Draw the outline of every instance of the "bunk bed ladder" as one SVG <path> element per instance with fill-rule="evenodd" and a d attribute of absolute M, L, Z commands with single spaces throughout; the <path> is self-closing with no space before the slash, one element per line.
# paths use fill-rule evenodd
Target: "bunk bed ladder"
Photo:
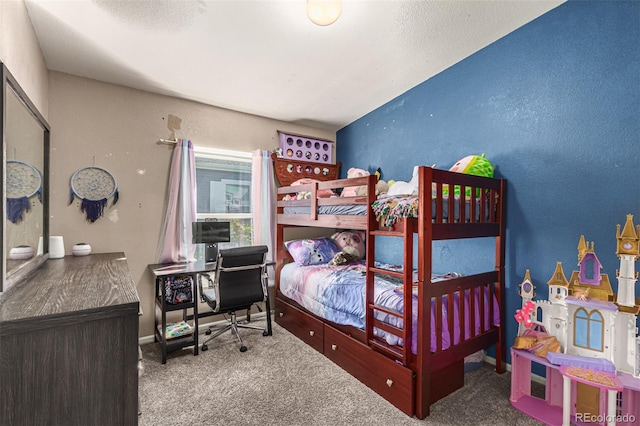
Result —
<path fill-rule="evenodd" d="M 413 273 L 413 251 L 414 243 L 415 219 L 411 218 L 405 219 L 395 227 L 387 229 L 381 229 L 379 224 L 375 219 L 374 215 L 370 215 L 368 231 L 368 239 L 366 247 L 367 254 L 366 297 L 366 339 L 370 346 L 406 365 L 411 364 L 412 309 Z M 385 275 L 401 280 L 403 284 L 404 306 L 408 307 L 402 314 L 382 308 L 374 303 L 374 278 L 376 274 Z M 404 253 L 402 272 L 384 269 L 376 266 L 375 261 L 375 243 L 377 237 L 398 237 L 403 239 Z M 399 338 L 408 343 L 401 346 L 392 346 L 374 335 L 374 328 L 378 328 Z M 398 327 L 391 326 L 376 319 L 377 313 L 396 317 L 402 325 Z"/>

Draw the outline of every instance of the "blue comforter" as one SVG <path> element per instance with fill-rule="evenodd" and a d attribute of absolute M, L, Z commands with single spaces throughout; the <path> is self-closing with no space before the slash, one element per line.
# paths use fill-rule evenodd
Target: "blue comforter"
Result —
<path fill-rule="evenodd" d="M 354 326 L 361 329 L 365 329 L 365 283 L 366 267 L 363 261 L 339 266 L 321 265 L 299 266 L 294 263 L 287 264 L 282 270 L 280 281 L 280 291 L 287 297 L 295 301 L 314 314 L 338 324 Z M 401 282 L 391 277 L 376 275 L 374 279 L 374 303 L 399 313 L 403 313 L 403 291 Z M 417 328 L 417 295 L 413 294 L 413 323 L 412 350 L 415 354 L 417 348 L 416 332 Z M 400 328 L 403 326 L 402 319 L 376 311 L 376 318 Z M 403 345 L 402 339 L 375 328 L 374 333 L 392 345 Z M 442 348 L 446 349 L 452 344 L 447 320 L 443 320 Z M 457 322 L 458 298 L 456 294 L 454 302 L 455 329 L 453 339 L 455 344 L 460 340 L 460 328 Z M 468 291 L 465 299 L 465 337 L 469 337 L 468 322 L 469 314 Z M 401 271 L 401 267 L 386 264 L 376 263 L 379 268 Z M 495 326 L 499 323 L 498 304 L 494 299 L 494 310 Z M 480 331 L 479 313 L 477 309 L 475 313 L 476 334 Z M 488 326 L 488 297 L 485 297 L 485 326 Z M 436 350 L 436 337 L 432 329 L 431 342 L 431 349 Z M 432 281 L 446 279 L 452 275 L 434 275 Z M 443 300 L 443 318 L 447 318 L 446 296 Z M 435 309 L 432 309 L 432 324 L 435 324 Z"/>

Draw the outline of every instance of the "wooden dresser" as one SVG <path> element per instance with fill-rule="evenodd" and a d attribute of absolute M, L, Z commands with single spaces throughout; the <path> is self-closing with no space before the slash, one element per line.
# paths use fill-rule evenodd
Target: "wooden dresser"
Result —
<path fill-rule="evenodd" d="M 40 424 L 63 425 L 136 425 L 138 421 L 138 333 L 139 298 L 124 253 L 109 253 L 49 260 L 25 279 L 0 295 L 0 425 L 35 425 Z"/>

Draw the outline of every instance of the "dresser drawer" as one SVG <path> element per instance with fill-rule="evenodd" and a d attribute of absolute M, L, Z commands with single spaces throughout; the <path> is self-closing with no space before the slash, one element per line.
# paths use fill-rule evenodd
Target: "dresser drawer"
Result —
<path fill-rule="evenodd" d="M 319 320 L 308 314 L 294 307 L 287 304 L 276 298 L 275 307 L 275 319 L 278 324 L 321 353 L 323 350 L 323 323 Z"/>
<path fill-rule="evenodd" d="M 324 355 L 333 361 L 409 416 L 414 415 L 414 403 L 415 387 L 412 371 L 346 335 L 329 326 L 325 325 L 324 334 Z"/>

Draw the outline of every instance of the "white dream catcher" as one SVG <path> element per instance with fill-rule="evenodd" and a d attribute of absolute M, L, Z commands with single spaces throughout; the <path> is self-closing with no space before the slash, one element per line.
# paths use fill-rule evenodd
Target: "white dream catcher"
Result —
<path fill-rule="evenodd" d="M 112 206 L 117 203 L 119 196 L 117 184 L 114 176 L 108 171 L 99 167 L 92 166 L 79 169 L 72 175 L 71 180 L 70 205 L 76 196 L 81 199 L 81 211 L 86 214 L 87 220 L 92 223 L 102 216 L 109 198 L 113 197 Z"/>
<path fill-rule="evenodd" d="M 23 219 L 24 212 L 30 210 L 30 198 L 37 195 L 40 202 L 42 202 L 42 177 L 39 171 L 32 165 L 22 161 L 12 160 L 7 160 L 6 165 L 6 201 L 7 217 L 12 223 L 17 224 Z"/>

